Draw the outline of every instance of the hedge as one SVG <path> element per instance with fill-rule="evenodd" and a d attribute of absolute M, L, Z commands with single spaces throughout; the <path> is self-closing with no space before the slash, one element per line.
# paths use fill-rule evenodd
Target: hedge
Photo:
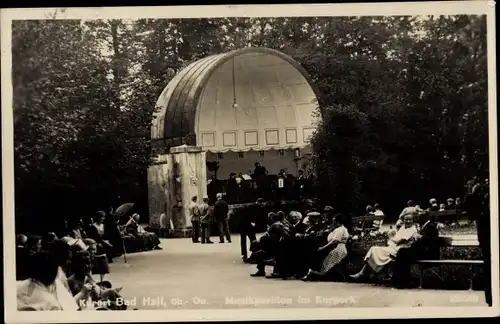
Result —
<path fill-rule="evenodd" d="M 423 287 L 433 289 L 444 289 L 465 290 L 469 288 L 470 284 L 469 280 L 473 273 L 470 266 L 462 265 L 445 265 L 434 268 L 445 281 L 442 281 L 430 272 L 425 272 L 423 282 Z M 363 265 L 363 258 L 371 246 L 385 246 L 387 241 L 387 235 L 381 233 L 375 236 L 366 235 L 358 241 L 353 242 L 351 252 L 347 264 L 347 272 L 350 274 L 360 271 Z M 447 259 L 478 260 L 482 259 L 480 247 L 441 247 L 441 259 Z M 440 230 L 440 235 L 454 235 L 475 234 L 475 225 L 463 226 L 456 226 L 449 226 Z M 483 282 L 482 267 L 479 266 L 473 279 L 473 289 L 480 290 L 484 289 Z M 420 274 L 416 265 L 412 272 L 412 277 L 414 284 L 418 284 Z"/>

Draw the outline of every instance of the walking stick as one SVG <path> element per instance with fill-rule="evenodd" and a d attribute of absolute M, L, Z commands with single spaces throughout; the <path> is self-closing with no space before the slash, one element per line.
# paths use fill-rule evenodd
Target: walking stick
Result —
<path fill-rule="evenodd" d="M 124 262 L 127 263 L 126 254 L 126 250 L 123 238 L 122 239 L 122 245 L 124 256 Z"/>

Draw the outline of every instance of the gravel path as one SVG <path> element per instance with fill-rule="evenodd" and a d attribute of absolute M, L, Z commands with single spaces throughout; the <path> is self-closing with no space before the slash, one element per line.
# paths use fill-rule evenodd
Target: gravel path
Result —
<path fill-rule="evenodd" d="M 401 290 L 367 284 L 324 282 L 307 283 L 297 280 L 279 280 L 249 277 L 255 270 L 255 266 L 242 263 L 239 256 L 239 237 L 234 236 L 233 243 L 204 245 L 191 243 L 190 239 L 162 239 L 162 250 L 130 254 L 127 258 L 128 263 L 124 263 L 123 256 L 111 265 L 111 273 L 105 277 L 112 282 L 115 287 L 123 286 L 122 294 L 125 300 L 130 303 L 130 308 L 145 309 L 184 309 L 203 308 L 207 309 L 301 307 L 365 307 L 458 306 L 484 306 L 484 294 L 480 291 L 453 291 L 431 290 Z"/>

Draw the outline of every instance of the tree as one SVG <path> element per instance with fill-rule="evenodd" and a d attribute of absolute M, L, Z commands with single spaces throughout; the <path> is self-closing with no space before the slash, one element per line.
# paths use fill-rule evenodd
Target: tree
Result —
<path fill-rule="evenodd" d="M 312 140 L 315 164 L 319 172 L 325 200 L 348 213 L 361 213 L 365 204 L 381 203 L 387 213 L 395 215 L 408 198 L 423 203 L 431 197 L 445 199 L 444 195 L 460 195 L 463 181 L 476 172 L 487 174 L 488 168 L 486 20 L 484 16 L 462 16 L 418 17 L 402 16 L 380 17 L 240 17 L 200 19 L 163 19 L 75 21 L 63 20 L 15 21 L 13 25 L 13 66 L 16 178 L 16 218 L 18 225 L 38 223 L 34 221 L 41 213 L 48 224 L 59 220 L 54 214 L 74 218 L 126 201 L 136 201 L 143 213 L 147 213 L 147 194 L 146 171 L 152 160 L 150 137 L 151 120 L 159 94 L 178 71 L 192 62 L 204 57 L 248 46 L 264 46 L 284 52 L 300 62 L 321 92 L 318 102 L 321 108 L 322 120 Z"/>

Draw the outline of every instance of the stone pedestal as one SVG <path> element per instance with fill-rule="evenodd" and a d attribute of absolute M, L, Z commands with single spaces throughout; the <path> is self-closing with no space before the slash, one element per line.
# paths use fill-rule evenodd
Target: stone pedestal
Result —
<path fill-rule="evenodd" d="M 149 215 L 149 225 L 153 228 L 160 228 L 160 214 L 166 212 L 166 182 L 168 155 L 161 155 L 156 158 L 156 163 L 148 168 L 147 176 L 148 180 Z"/>
<path fill-rule="evenodd" d="M 171 220 L 173 227 L 170 232 L 175 236 L 188 236 L 191 225 L 188 207 L 193 196 L 198 196 L 199 202 L 206 193 L 206 186 L 207 182 L 206 173 L 206 162 L 205 153 L 199 147 L 182 145 L 170 149 L 170 153 L 159 156 L 157 164 L 150 167 L 148 171 L 150 214 L 150 227 L 159 227 L 160 223 L 159 219 L 162 212 L 165 212 L 168 220 Z"/>

